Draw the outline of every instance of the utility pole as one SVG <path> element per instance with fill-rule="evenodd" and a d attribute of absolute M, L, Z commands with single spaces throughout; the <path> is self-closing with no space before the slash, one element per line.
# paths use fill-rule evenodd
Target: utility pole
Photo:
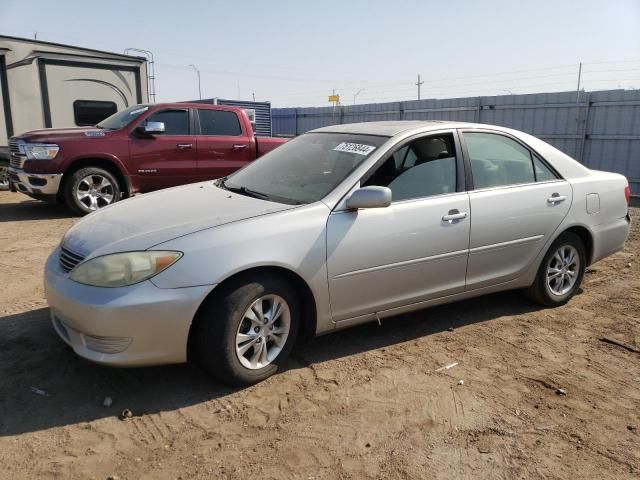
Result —
<path fill-rule="evenodd" d="M 424 84 L 424 81 L 421 81 L 421 76 L 422 75 L 418 74 L 418 80 L 416 84 L 415 84 L 418 88 L 418 100 L 422 99 L 421 98 L 421 85 Z"/>
<path fill-rule="evenodd" d="M 255 101 L 255 92 L 252 92 L 252 97 L 254 103 Z"/>
<path fill-rule="evenodd" d="M 357 97 L 364 89 L 365 88 L 360 88 L 353 96 L 353 103 L 355 106 Z"/>
<path fill-rule="evenodd" d="M 580 95 L 581 75 L 582 66 L 582 62 L 580 62 L 579 65 L 578 75 L 577 92 L 576 102 L 578 103 L 579 101 Z"/>
<path fill-rule="evenodd" d="M 190 67 L 196 72 L 198 81 L 198 85 L 199 97 L 200 101 L 202 99 L 201 90 L 201 83 L 200 72 L 195 65 L 191 64 L 188 66 Z"/>

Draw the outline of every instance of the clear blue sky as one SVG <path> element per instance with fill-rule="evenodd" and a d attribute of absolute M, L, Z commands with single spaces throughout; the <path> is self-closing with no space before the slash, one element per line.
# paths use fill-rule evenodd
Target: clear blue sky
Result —
<path fill-rule="evenodd" d="M 194 64 L 202 71 L 203 97 L 250 98 L 253 91 L 257 100 L 271 100 L 275 106 L 328 105 L 327 96 L 335 88 L 345 104 L 353 103 L 355 93 L 364 88 L 356 99 L 357 103 L 417 98 L 416 76 L 420 73 L 425 83 L 422 87 L 423 98 L 569 90 L 576 89 L 578 62 L 585 62 L 583 84 L 587 90 L 640 87 L 640 0 L 455 0 L 443 1 L 411 0 L 379 1 L 375 0 L 307 1 L 302 0 L 236 1 L 144 1 L 0 0 L 0 34 L 32 38 L 36 31 L 39 39 L 119 52 L 128 47 L 152 50 L 156 56 L 158 101 L 197 99 L 196 75 L 187 65 Z"/>

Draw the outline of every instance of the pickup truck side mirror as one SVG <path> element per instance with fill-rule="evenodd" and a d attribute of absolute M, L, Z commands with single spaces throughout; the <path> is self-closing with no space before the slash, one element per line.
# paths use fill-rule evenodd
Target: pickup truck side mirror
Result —
<path fill-rule="evenodd" d="M 382 208 L 387 207 L 391 204 L 392 198 L 392 192 L 388 187 L 376 186 L 368 186 L 360 188 L 352 193 L 346 201 L 346 207 L 350 209 L 373 208 Z"/>
<path fill-rule="evenodd" d="M 142 135 L 147 136 L 152 136 L 155 134 L 160 134 L 165 132 L 165 126 L 164 122 L 148 122 L 144 125 L 136 126 L 135 132 Z"/>

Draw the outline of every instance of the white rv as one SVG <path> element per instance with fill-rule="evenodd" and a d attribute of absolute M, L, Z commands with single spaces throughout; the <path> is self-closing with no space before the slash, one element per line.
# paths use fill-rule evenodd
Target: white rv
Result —
<path fill-rule="evenodd" d="M 6 170 L 9 158 L 8 139 L 13 135 L 36 129 L 94 125 L 111 114 L 135 104 L 148 103 L 148 80 L 146 59 L 144 58 L 16 37 L 0 36 L 0 99 L 4 112 L 0 119 L 0 189 L 7 185 Z"/>

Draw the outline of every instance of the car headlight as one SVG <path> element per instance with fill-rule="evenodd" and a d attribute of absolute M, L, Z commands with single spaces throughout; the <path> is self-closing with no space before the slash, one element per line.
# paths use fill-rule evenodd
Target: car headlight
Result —
<path fill-rule="evenodd" d="M 144 281 L 156 275 L 172 265 L 181 258 L 182 253 L 174 251 L 136 251 L 105 255 L 94 258 L 80 264 L 72 270 L 69 278 L 79 283 L 101 287 L 123 287 Z"/>
<path fill-rule="evenodd" d="M 54 144 L 23 144 L 23 150 L 29 160 L 50 160 L 55 158 L 59 151 L 59 146 Z"/>

